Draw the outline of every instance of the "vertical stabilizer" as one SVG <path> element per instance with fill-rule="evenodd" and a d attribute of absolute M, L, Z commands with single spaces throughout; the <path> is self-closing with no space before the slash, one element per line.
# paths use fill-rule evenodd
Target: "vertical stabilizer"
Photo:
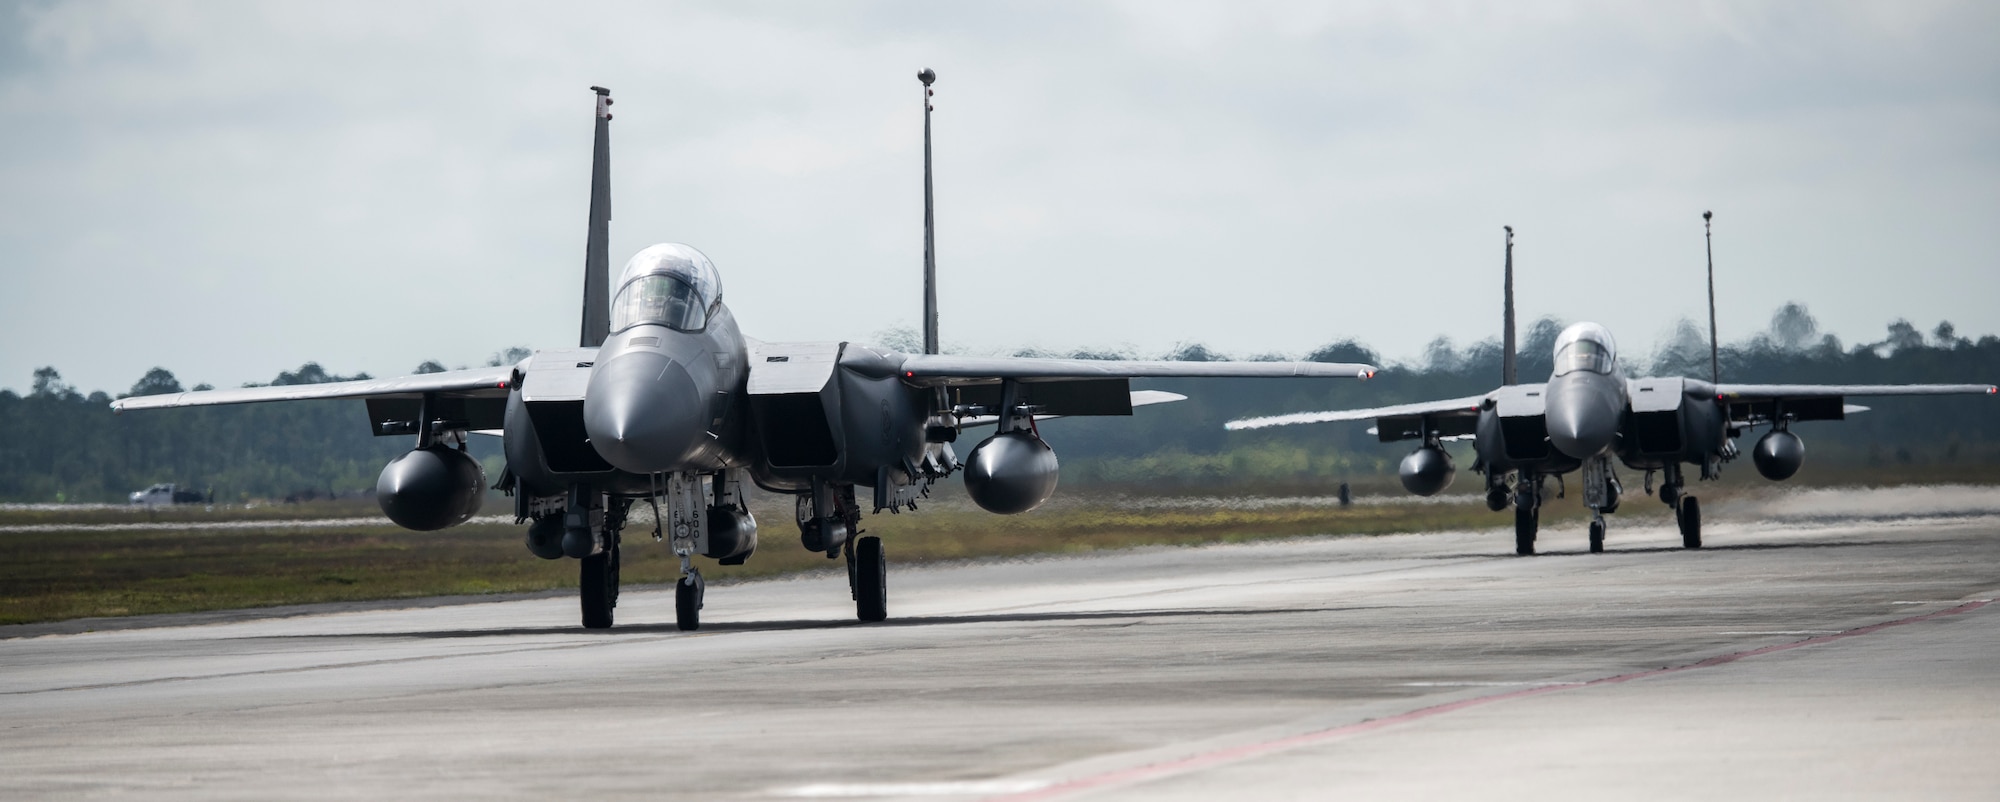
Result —
<path fill-rule="evenodd" d="M 1719 383 L 1719 345 L 1717 334 L 1714 274 L 1713 266 L 1711 220 L 1713 211 L 1704 211 L 1703 215 L 1704 223 L 1705 243 L 1708 265 L 1708 296 L 1711 350 L 1711 383 Z"/>
<path fill-rule="evenodd" d="M 926 68 L 917 75 L 924 87 L 924 262 L 923 344 L 925 354 L 940 354 L 936 276 L 931 142 L 932 84 L 937 77 L 933 70 Z"/>
<path fill-rule="evenodd" d="M 1503 287 L 1503 384 L 1511 386 L 1518 383 L 1517 368 L 1516 319 L 1513 284 L 1513 263 L 1512 259 L 1513 233 L 1511 226 L 1503 226 L 1506 233 L 1505 268 Z"/>
<path fill-rule="evenodd" d="M 592 90 L 596 95 L 590 201 L 580 343 L 584 348 L 601 346 L 609 332 L 610 314 L 608 248 L 608 224 L 611 218 L 609 179 L 609 159 L 608 124 L 612 117 L 609 109 L 612 104 L 608 89 L 592 86 Z"/>

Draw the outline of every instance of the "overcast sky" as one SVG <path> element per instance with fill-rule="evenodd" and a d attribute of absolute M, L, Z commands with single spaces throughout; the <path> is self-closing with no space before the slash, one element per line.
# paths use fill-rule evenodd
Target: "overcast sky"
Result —
<path fill-rule="evenodd" d="M 1946 318 L 1974 337 L 2000 328 L 2000 3 L 1164 3 L 640 4 L 95 2 L 0 4 L 0 387 L 27 388 L 34 367 L 53 364 L 80 389 L 119 392 L 156 364 L 191 384 L 263 381 L 312 359 L 337 373 L 405 374 L 424 359 L 474 366 L 505 346 L 566 347 L 576 338 L 586 217 L 592 83 L 614 90 L 612 264 L 655 241 L 688 242 L 713 258 L 745 333 L 764 340 L 858 340 L 918 321 L 921 290 L 921 101 L 918 68 L 938 70 L 935 128 L 943 338 L 964 351 L 1122 346 L 1147 356 L 1193 341 L 1236 354 L 1300 353 L 1354 336 L 1394 359 L 1413 359 L 1439 334 L 1463 344 L 1497 335 L 1503 223 L 1515 226 L 1521 314 L 1606 323 L 1629 353 L 1645 353 L 1681 318 L 1705 317 L 1701 210 L 1713 209 L 1723 340 L 1762 331 L 1777 305 L 1797 299 L 1847 343 L 1880 339 L 1889 320 L 1907 316 L 1926 332 Z"/>

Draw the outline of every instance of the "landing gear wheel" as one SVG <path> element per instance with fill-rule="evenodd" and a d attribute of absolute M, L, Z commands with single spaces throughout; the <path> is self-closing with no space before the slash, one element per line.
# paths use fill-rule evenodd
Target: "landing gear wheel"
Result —
<path fill-rule="evenodd" d="M 1515 541 L 1517 555 L 1528 556 L 1535 554 L 1534 546 L 1538 524 L 1538 508 L 1530 506 L 1517 506 L 1515 510 Z"/>
<path fill-rule="evenodd" d="M 865 622 L 878 622 L 886 619 L 886 560 L 880 538 L 871 536 L 859 539 L 854 551 L 854 593 L 858 619 Z"/>
<path fill-rule="evenodd" d="M 607 629 L 613 625 L 613 610 L 616 596 L 615 583 L 617 575 L 612 551 L 606 550 L 580 559 L 579 583 L 582 618 L 582 625 L 588 629 Z"/>
<path fill-rule="evenodd" d="M 1592 521 L 1589 527 L 1589 549 L 1591 553 L 1603 553 L 1606 535 L 1606 524 L 1602 521 Z"/>
<path fill-rule="evenodd" d="M 1684 548 L 1697 549 L 1702 548 L 1701 517 L 1698 499 L 1694 497 L 1683 497 L 1676 512 Z"/>
<path fill-rule="evenodd" d="M 696 631 L 699 626 L 699 612 L 702 608 L 705 585 L 699 573 L 689 573 L 676 583 L 676 619 L 678 628 L 683 631 Z"/>

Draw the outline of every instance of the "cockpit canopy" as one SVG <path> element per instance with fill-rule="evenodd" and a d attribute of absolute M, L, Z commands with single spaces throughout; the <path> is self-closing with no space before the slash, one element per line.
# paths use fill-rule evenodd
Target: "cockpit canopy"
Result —
<path fill-rule="evenodd" d="M 1572 325 L 1564 330 L 1556 339 L 1553 376 L 1560 376 L 1579 370 L 1608 375 L 1614 370 L 1616 359 L 1616 347 L 1609 331 L 1598 324 L 1585 322 Z"/>
<path fill-rule="evenodd" d="M 693 247 L 675 243 L 662 243 L 645 248 L 633 256 L 621 271 L 619 289 L 613 301 L 610 330 L 616 332 L 640 324 L 661 324 L 680 331 L 697 331 L 703 329 L 721 298 L 719 274 L 708 258 Z"/>

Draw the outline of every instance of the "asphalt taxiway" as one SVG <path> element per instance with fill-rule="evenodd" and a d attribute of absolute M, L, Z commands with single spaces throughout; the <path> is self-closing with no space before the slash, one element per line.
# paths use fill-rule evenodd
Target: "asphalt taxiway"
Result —
<path fill-rule="evenodd" d="M 1582 532 L 1545 531 L 1543 556 L 1516 559 L 1504 530 L 1137 550 L 1081 556 L 891 569 L 890 622 L 855 625 L 843 573 L 710 587 L 700 633 L 674 630 L 671 592 L 625 592 L 614 631 L 582 632 L 569 597 L 326 613 L 0 640 L 0 798 L 497 798 L 1279 799 L 1374 798 L 2000 798 L 2000 602 L 2000 495 L 1970 488 L 1948 503 L 1903 491 L 1711 509 L 1706 550 L 1684 552 L 1668 527 L 1614 526 L 1608 554 L 1585 554 Z"/>

